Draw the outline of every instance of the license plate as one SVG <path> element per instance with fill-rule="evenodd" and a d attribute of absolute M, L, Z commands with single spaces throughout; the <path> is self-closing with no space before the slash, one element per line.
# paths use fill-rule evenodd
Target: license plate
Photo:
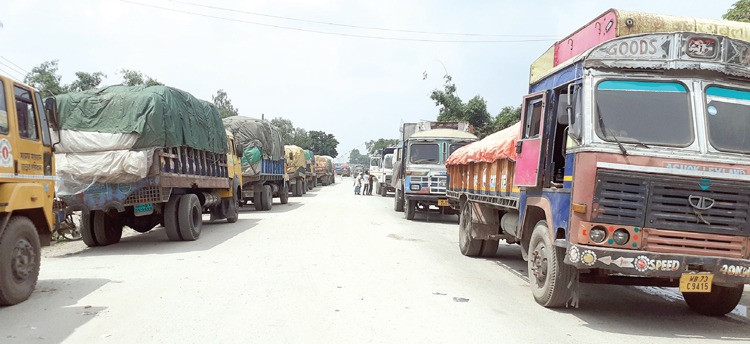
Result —
<path fill-rule="evenodd" d="M 438 206 L 449 206 L 448 200 L 446 199 L 439 199 L 438 202 Z"/>
<path fill-rule="evenodd" d="M 711 292 L 711 288 L 713 276 L 713 274 L 697 274 L 683 273 L 680 279 L 679 288 L 680 292 L 704 292 L 706 293 Z"/>
<path fill-rule="evenodd" d="M 147 204 L 139 204 L 134 206 L 134 214 L 135 216 L 139 216 L 148 215 L 153 213 L 153 204 L 149 203 Z"/>

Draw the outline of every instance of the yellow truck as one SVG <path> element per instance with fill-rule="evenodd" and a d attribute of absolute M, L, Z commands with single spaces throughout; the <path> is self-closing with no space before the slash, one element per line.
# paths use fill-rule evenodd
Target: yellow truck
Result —
<path fill-rule="evenodd" d="M 45 112 L 45 107 L 40 93 L 31 87 L 0 75 L 0 160 L 0 306 L 17 304 L 27 299 L 34 290 L 40 270 L 41 246 L 49 245 L 54 222 L 53 208 L 55 184 L 55 170 L 52 143 L 49 128 L 57 123 L 54 111 Z M 49 100 L 46 109 L 54 110 L 54 100 Z"/>

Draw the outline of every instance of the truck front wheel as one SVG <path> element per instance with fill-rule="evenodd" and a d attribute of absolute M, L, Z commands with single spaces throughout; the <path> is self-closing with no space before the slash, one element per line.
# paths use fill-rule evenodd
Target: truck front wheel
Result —
<path fill-rule="evenodd" d="M 400 189 L 397 189 L 394 198 L 394 211 L 399 212 L 403 212 L 404 210 L 404 203 L 403 194 Z"/>
<path fill-rule="evenodd" d="M 565 250 L 552 245 L 548 228 L 546 221 L 542 220 L 537 223 L 532 233 L 529 246 L 528 267 L 528 278 L 533 295 L 537 303 L 545 307 L 552 308 L 565 306 L 572 297 L 577 288 L 577 269 L 563 262 Z"/>
<path fill-rule="evenodd" d="M 740 285 L 732 287 L 719 286 L 715 284 L 711 286 L 711 293 L 682 293 L 687 305 L 694 311 L 700 314 L 710 316 L 722 316 L 730 312 L 736 307 L 743 295 L 744 285 Z"/>
<path fill-rule="evenodd" d="M 413 200 L 405 200 L 404 202 L 404 206 L 405 218 L 408 220 L 413 220 L 415 216 L 417 202 Z"/>
<path fill-rule="evenodd" d="M 14 305 L 28 299 L 36 285 L 40 269 L 41 251 L 39 239 L 34 224 L 27 218 L 23 216 L 13 216 L 8 223 L 0 242 L 0 306 Z"/>

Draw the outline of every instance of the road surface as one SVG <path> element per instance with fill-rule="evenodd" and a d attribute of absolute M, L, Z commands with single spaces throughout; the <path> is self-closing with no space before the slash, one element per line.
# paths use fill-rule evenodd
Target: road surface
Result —
<path fill-rule="evenodd" d="M 133 232 L 118 244 L 107 247 L 87 248 L 80 242 L 58 244 L 43 250 L 42 270 L 36 291 L 26 303 L 0 309 L 0 343 L 471 343 L 697 343 L 750 341 L 750 320 L 746 317 L 750 299 L 748 291 L 733 315 L 717 318 L 701 316 L 690 311 L 674 289 L 583 285 L 579 309 L 546 309 L 534 303 L 526 278 L 526 265 L 517 246 L 503 244 L 491 260 L 462 257 L 457 246 L 457 216 L 419 213 L 413 222 L 392 210 L 393 197 L 352 195 L 351 178 L 339 179 L 335 185 L 318 188 L 281 206 L 277 201 L 270 212 L 255 211 L 253 206 L 242 208 L 238 223 L 205 223 L 198 242 L 170 242 L 161 227 L 143 235 Z"/>

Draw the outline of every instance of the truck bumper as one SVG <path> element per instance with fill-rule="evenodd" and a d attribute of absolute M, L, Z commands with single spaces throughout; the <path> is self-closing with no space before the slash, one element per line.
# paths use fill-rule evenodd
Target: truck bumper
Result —
<path fill-rule="evenodd" d="M 660 253 L 643 251 L 596 247 L 592 246 L 575 244 L 568 244 L 564 262 L 579 269 L 602 269 L 633 276 L 661 278 L 679 278 L 684 273 L 691 273 L 695 272 L 712 273 L 714 283 L 729 284 L 750 284 L 750 260 L 745 259 Z"/>
<path fill-rule="evenodd" d="M 411 201 L 417 201 L 425 204 L 437 206 L 448 206 L 448 198 L 444 195 L 435 195 L 415 194 L 405 193 L 404 198 Z M 441 204 L 438 203 L 445 203 Z"/>

